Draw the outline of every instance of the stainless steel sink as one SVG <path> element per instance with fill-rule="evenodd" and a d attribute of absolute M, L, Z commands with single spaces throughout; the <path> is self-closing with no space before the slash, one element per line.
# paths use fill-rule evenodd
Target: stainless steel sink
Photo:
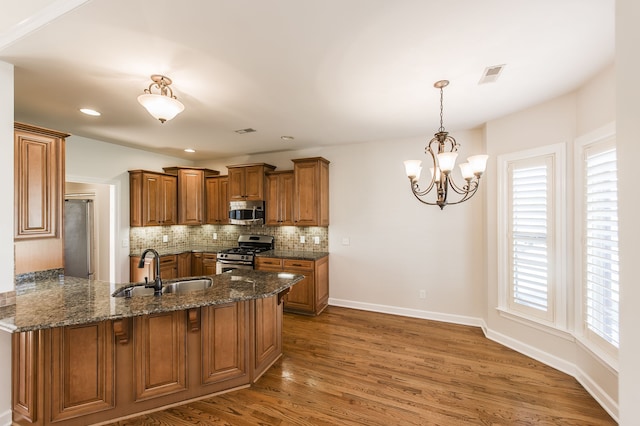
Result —
<path fill-rule="evenodd" d="M 206 289 L 212 286 L 212 280 L 209 278 L 196 278 L 194 279 L 188 279 L 177 281 L 167 283 L 163 285 L 162 293 L 183 293 Z M 116 297 L 126 297 L 128 298 L 138 296 L 151 296 L 155 293 L 153 288 L 147 288 L 143 285 L 135 285 L 137 286 L 127 287 L 116 292 L 111 296 Z"/>
<path fill-rule="evenodd" d="M 182 280 L 175 282 L 169 283 L 163 286 L 163 293 L 181 293 L 207 289 L 212 286 L 212 280 L 208 278 L 203 278 L 201 279 Z"/>

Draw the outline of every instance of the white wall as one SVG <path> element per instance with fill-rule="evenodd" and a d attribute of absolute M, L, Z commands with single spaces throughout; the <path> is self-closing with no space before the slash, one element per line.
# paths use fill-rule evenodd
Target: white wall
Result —
<path fill-rule="evenodd" d="M 13 194 L 13 159 L 14 85 L 14 66 L 4 62 L 0 62 L 0 110 L 0 139 L 2 143 L 4 155 L 0 155 L 0 184 L 1 192 L 12 200 Z M 13 209 L 5 208 L 0 210 L 0 221 L 4 224 L 0 229 L 0 292 L 6 292 L 14 290 L 14 259 L 13 236 Z M 11 423 L 11 340 L 8 333 L 0 332 L 0 425 L 6 425 Z"/>
<path fill-rule="evenodd" d="M 424 138 L 384 141 L 233 158 L 197 164 L 226 173 L 226 165 L 256 162 L 266 162 L 277 166 L 279 171 L 293 169 L 290 159 L 322 155 L 330 161 L 330 222 L 329 233 L 330 269 L 330 303 L 413 316 L 479 325 L 486 297 L 484 280 L 483 223 L 483 199 L 486 189 L 481 187 L 475 198 L 461 205 L 447 207 L 442 211 L 436 206 L 427 206 L 420 203 L 412 195 L 402 162 L 407 159 L 428 160 L 423 149 L 432 134 L 425 134 Z M 461 158 L 484 151 L 481 131 L 450 132 L 462 145 Z M 419 292 L 426 289 L 427 299 L 419 299 Z M 343 238 L 349 238 L 350 245 L 342 245 Z"/>
<path fill-rule="evenodd" d="M 575 297 L 575 285 L 573 278 L 574 229 L 573 186 L 573 151 L 575 138 L 581 136 L 612 122 L 615 118 L 615 72 L 612 64 L 577 91 L 525 110 L 488 122 L 486 126 L 486 141 L 488 152 L 494 160 L 499 155 L 559 143 L 566 144 L 567 221 L 566 232 L 567 247 L 566 256 L 566 292 L 569 308 L 566 318 L 569 331 L 564 333 L 550 333 L 523 322 L 500 315 L 496 309 L 498 305 L 498 268 L 497 247 L 498 243 L 497 208 L 497 177 L 496 162 L 490 163 L 487 208 L 487 248 L 488 258 L 487 285 L 489 297 L 486 314 L 489 337 L 575 376 L 610 413 L 617 415 L 618 389 L 618 375 L 615 368 L 603 362 L 574 339 L 575 315 L 574 307 L 582 302 Z"/>
<path fill-rule="evenodd" d="M 640 43 L 640 32 L 637 28 L 640 21 L 640 3 L 636 0 L 617 0 L 616 29 L 617 124 L 620 210 L 619 214 L 620 228 L 621 278 L 621 336 L 620 359 L 620 425 L 636 425 L 640 416 L 640 335 L 637 328 L 640 323 L 640 285 L 637 271 L 640 235 L 640 222 L 638 215 L 640 211 L 640 201 L 638 197 L 638 164 L 637 160 L 640 156 L 640 120 L 638 104 L 640 97 L 640 85 L 637 80 L 640 73 L 640 61 L 638 55 L 638 47 Z"/>
<path fill-rule="evenodd" d="M 141 169 L 162 172 L 162 167 L 181 165 L 192 165 L 190 162 L 177 158 L 107 143 L 78 136 L 72 136 L 67 139 L 66 148 L 66 176 L 78 181 L 100 183 L 115 185 L 116 191 L 116 250 L 115 254 L 116 260 L 115 282 L 129 282 L 129 248 L 124 246 L 123 242 L 129 243 L 129 179 L 128 170 Z"/>

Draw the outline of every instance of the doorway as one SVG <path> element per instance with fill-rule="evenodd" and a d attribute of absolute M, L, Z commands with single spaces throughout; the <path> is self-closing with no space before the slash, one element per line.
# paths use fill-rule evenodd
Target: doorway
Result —
<path fill-rule="evenodd" d="M 93 265 L 93 279 L 110 282 L 115 280 L 114 237 L 115 234 L 113 212 L 113 199 L 114 185 L 97 183 L 75 182 L 65 182 L 65 200 L 89 200 L 93 206 L 93 248 L 90 252 Z M 65 269 L 68 261 L 65 255 Z"/>

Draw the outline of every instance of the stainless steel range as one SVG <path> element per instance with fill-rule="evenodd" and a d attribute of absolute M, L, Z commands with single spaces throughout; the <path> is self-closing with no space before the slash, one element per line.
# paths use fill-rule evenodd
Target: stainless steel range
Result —
<path fill-rule="evenodd" d="M 274 247 L 274 237 L 265 235 L 240 235 L 238 239 L 238 247 L 223 250 L 217 253 L 216 260 L 216 273 L 218 274 L 237 269 L 254 269 L 255 259 L 255 254 L 263 251 L 272 250 Z"/>

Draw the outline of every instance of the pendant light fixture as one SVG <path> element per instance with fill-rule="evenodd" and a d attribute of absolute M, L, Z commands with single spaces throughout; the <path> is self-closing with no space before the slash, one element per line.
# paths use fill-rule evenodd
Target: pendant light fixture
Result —
<path fill-rule="evenodd" d="M 447 205 L 461 203 L 469 199 L 476 193 L 479 186 L 479 181 L 486 168 L 487 155 L 477 155 L 469 157 L 466 162 L 459 165 L 465 183 L 461 186 L 457 186 L 450 173 L 455 167 L 455 163 L 459 146 L 458 142 L 445 131 L 443 124 L 443 88 L 449 84 L 449 80 L 441 80 L 434 83 L 434 87 L 440 90 L 440 126 L 438 131 L 425 147 L 425 152 L 431 156 L 431 179 L 426 189 L 421 189 L 418 182 L 422 169 L 420 160 L 410 160 L 404 161 L 406 172 L 410 180 L 411 189 L 415 197 L 421 202 L 428 205 L 437 205 L 442 209 Z M 449 200 L 449 189 L 460 196 L 455 200 Z M 431 200 L 425 199 L 432 190 L 435 190 L 435 196 Z"/>
<path fill-rule="evenodd" d="M 151 115 L 162 123 L 173 118 L 178 114 L 184 110 L 184 106 L 174 95 L 170 85 L 173 83 L 171 79 L 162 75 L 151 75 L 152 82 L 143 94 L 137 97 L 138 101 Z M 155 89 L 160 93 L 152 93 Z"/>

